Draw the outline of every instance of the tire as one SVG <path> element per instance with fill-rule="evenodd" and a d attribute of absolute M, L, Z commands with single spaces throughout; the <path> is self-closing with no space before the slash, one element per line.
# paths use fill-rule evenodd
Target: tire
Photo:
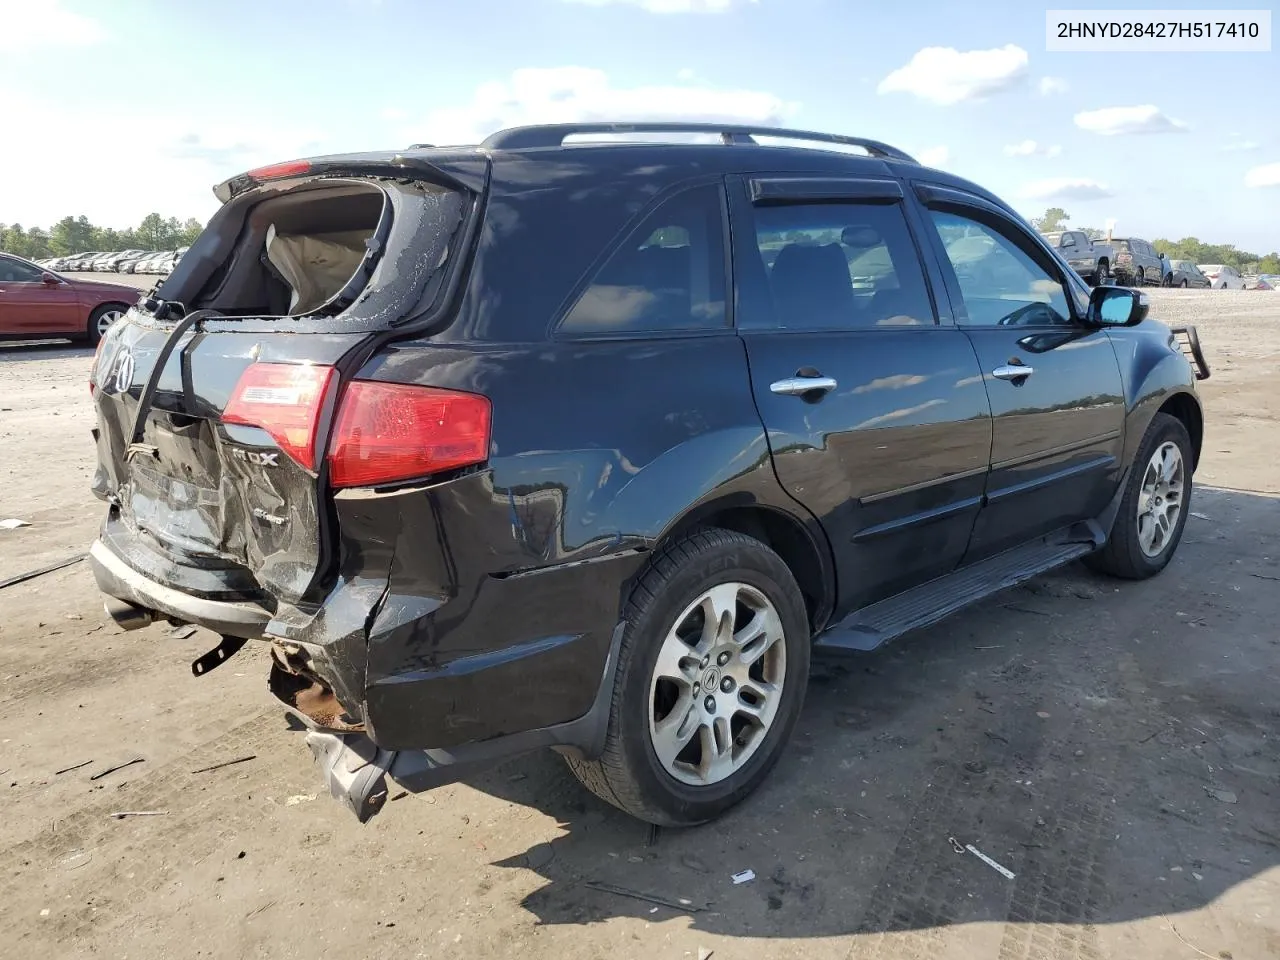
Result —
<path fill-rule="evenodd" d="M 1110 276 L 1109 265 L 1106 260 L 1100 260 L 1094 273 L 1094 286 L 1105 285 Z"/>
<path fill-rule="evenodd" d="M 1189 285 L 1188 280 L 1184 278 L 1180 284 L 1181 289 L 1187 289 Z"/>
<path fill-rule="evenodd" d="M 628 599 L 605 745 L 600 758 L 588 761 L 565 757 L 574 775 L 598 797 L 642 820 L 659 825 L 688 826 L 713 820 L 754 792 L 784 752 L 803 703 L 810 658 L 810 633 L 804 600 L 789 568 L 762 542 L 736 532 L 713 528 L 699 530 L 665 547 L 652 560 Z M 732 596 L 737 638 L 758 622 L 774 639 L 749 668 L 730 651 L 736 638 L 722 630 L 718 639 L 707 641 L 705 610 L 728 610 Z M 759 695 L 757 668 L 773 677 L 775 700 L 750 698 Z M 709 645 L 710 658 L 700 660 L 676 633 Z M 747 723 L 743 708 L 766 714 L 768 723 Z M 709 699 L 717 709 L 713 716 L 703 709 Z M 756 641 L 743 642 L 749 652 Z M 682 750 L 672 746 L 684 739 Z"/>
<path fill-rule="evenodd" d="M 1126 480 L 1126 488 L 1107 543 L 1102 550 L 1086 558 L 1086 562 L 1096 570 L 1124 579 L 1141 580 L 1159 573 L 1169 563 L 1179 544 L 1187 519 L 1192 488 L 1192 452 L 1189 434 L 1181 421 L 1167 414 L 1156 414 L 1148 428 Z M 1176 508 L 1171 485 L 1157 486 L 1154 497 L 1150 492 L 1149 482 L 1158 457 L 1166 456 L 1171 448 L 1176 450 L 1179 464 Z M 1164 525 L 1150 515 L 1144 525 L 1142 515 L 1149 510 L 1163 511 Z M 1147 537 L 1153 528 L 1163 531 L 1158 537 Z"/>
<path fill-rule="evenodd" d="M 86 326 L 85 336 L 89 343 L 96 346 L 110 325 L 119 320 L 129 310 L 124 304 L 105 304 L 98 307 L 90 314 Z"/>
<path fill-rule="evenodd" d="M 1134 287 L 1142 287 L 1146 285 L 1146 278 L 1144 268 L 1139 268 L 1135 276 Z"/>

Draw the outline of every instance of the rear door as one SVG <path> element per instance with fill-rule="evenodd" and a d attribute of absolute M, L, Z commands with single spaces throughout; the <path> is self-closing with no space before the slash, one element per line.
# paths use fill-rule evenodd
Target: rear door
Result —
<path fill-rule="evenodd" d="M 73 332 L 82 328 L 76 294 L 70 284 L 61 280 L 46 284 L 42 278 L 45 272 L 38 267 L 15 258 L 0 256 L 0 334 L 32 337 Z"/>
<path fill-rule="evenodd" d="M 767 432 L 777 476 L 791 495 L 821 521 L 837 560 L 838 615 L 953 569 L 964 554 L 981 501 L 991 442 L 991 422 L 980 370 L 969 340 L 936 310 L 931 290 L 940 282 L 934 266 L 923 259 L 904 206 L 901 183 L 893 179 L 825 180 L 801 178 L 732 179 L 731 184 L 737 323 L 748 352 L 754 397 Z"/>
<path fill-rule="evenodd" d="M 967 563 L 1076 521 L 1100 515 L 1120 481 L 1125 407 L 1119 365 L 1106 331 L 1082 323 L 1088 300 L 1079 284 L 1066 275 L 1030 233 L 996 205 L 965 191 L 922 183 L 916 186 L 932 225 L 931 238 L 942 261 L 956 321 L 973 344 L 980 362 L 993 416 L 992 464 L 985 491 L 986 505 L 977 519 Z"/>

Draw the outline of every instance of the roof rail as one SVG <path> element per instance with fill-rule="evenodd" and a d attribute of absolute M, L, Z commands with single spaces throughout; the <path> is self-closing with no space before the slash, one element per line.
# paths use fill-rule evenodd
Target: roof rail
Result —
<path fill-rule="evenodd" d="M 667 122 L 638 122 L 634 123 L 578 123 L 535 125 L 509 128 L 493 134 L 482 142 L 481 147 L 493 150 L 511 150 L 562 146 L 567 137 L 580 134 L 617 134 L 650 133 L 708 134 L 718 135 L 724 144 L 755 144 L 757 136 L 862 147 L 873 157 L 916 163 L 913 157 L 896 148 L 875 140 L 836 134 L 765 126 Z"/>

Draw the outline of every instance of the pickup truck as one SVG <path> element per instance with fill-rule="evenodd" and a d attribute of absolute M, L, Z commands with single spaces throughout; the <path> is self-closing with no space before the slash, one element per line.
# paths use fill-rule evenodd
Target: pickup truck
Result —
<path fill-rule="evenodd" d="M 1056 249 L 1078 275 L 1096 286 L 1107 282 L 1111 275 L 1111 267 L 1114 261 L 1113 248 L 1105 242 L 1092 240 L 1082 231 L 1055 231 L 1042 234 L 1048 244 Z"/>

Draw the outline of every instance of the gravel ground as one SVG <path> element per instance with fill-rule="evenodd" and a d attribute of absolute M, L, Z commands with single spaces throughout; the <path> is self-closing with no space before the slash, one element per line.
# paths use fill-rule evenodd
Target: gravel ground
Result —
<path fill-rule="evenodd" d="M 1202 386 L 1209 422 L 1187 536 L 1171 568 L 1151 582 L 1117 585 L 1076 565 L 1008 592 L 873 655 L 818 666 L 791 750 L 761 792 L 720 822 L 696 830 L 651 832 L 585 794 L 553 754 L 530 756 L 464 783 L 396 801 L 364 827 L 324 795 L 303 743 L 265 692 L 265 654 L 252 646 L 210 678 L 193 679 L 188 662 L 216 642 L 206 632 L 178 640 L 159 627 L 125 635 L 105 622 L 89 570 L 81 563 L 0 592 L 0 785 L 8 800 L 0 831 L 6 957 L 512 957 L 565 960 L 605 957 L 826 958 L 1259 958 L 1280 956 L 1280 714 L 1274 688 L 1280 668 L 1280 471 L 1276 470 L 1280 294 L 1153 291 L 1155 316 L 1198 325 L 1215 376 Z M 0 534 L 0 579 L 82 551 L 91 540 L 101 511 L 86 491 L 92 465 L 87 349 L 44 345 L 0 346 L 0 517 L 20 516 L 34 525 Z M 681 910 L 591 889 L 590 880 L 692 901 Z M 1015 873 L 1010 881 L 973 855 L 952 853 L 949 836 L 974 846 Z M 193 771 L 248 754 L 254 759 L 208 772 Z M 751 868 L 757 879 L 734 886 L 729 874 Z M 118 811 L 164 811 L 160 816 L 115 819 Z M 137 756 L 144 762 L 92 778 Z"/>

